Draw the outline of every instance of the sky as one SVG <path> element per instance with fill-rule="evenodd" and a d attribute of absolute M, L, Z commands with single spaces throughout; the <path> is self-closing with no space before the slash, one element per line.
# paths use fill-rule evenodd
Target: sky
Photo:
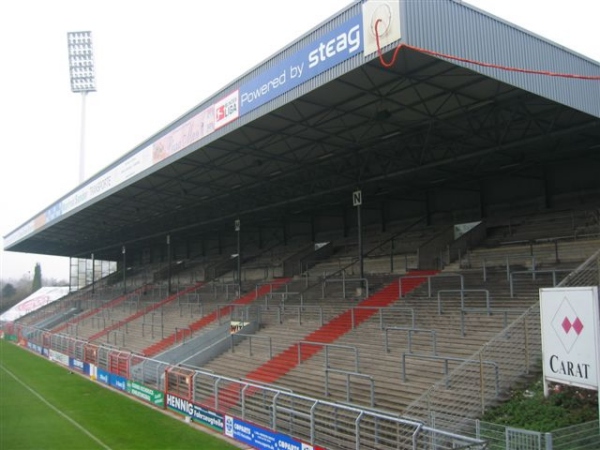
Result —
<path fill-rule="evenodd" d="M 304 0 L 299 2 L 279 0 L 239 0 L 217 1 L 181 0 L 21 0 L 0 2 L 0 115 L 2 146 L 0 153 L 0 236 L 5 236 L 78 186 L 82 103 L 82 95 L 71 93 L 68 68 L 67 32 L 92 30 L 97 91 L 87 95 L 85 105 L 85 176 L 89 178 L 219 90 L 348 5 L 353 0 Z M 597 22 L 600 11 L 600 2 L 588 0 L 471 0 L 466 2 L 595 60 L 600 62 L 600 39 Z M 0 247 L 0 280 L 30 277 L 37 262 L 41 263 L 44 278 L 68 279 L 69 259 L 4 251 L 4 243 Z M 410 0 L 415 1 L 449 1 L 445 0 Z"/>

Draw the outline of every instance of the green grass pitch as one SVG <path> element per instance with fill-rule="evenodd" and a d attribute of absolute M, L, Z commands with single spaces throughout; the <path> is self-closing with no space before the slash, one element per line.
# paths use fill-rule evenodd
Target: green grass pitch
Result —
<path fill-rule="evenodd" d="M 185 423 L 182 417 L 173 417 L 75 374 L 71 374 L 68 369 L 37 356 L 6 341 L 0 339 L 0 450 L 90 450 L 99 449 L 122 450 L 167 450 L 204 449 L 227 450 L 239 448 L 217 437 L 203 432 L 201 427 Z"/>

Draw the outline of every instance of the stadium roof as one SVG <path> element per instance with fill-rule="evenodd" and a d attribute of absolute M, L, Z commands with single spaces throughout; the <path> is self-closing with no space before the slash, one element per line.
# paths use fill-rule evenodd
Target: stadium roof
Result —
<path fill-rule="evenodd" d="M 467 188 L 502 174 L 524 172 L 533 167 L 595 158 L 600 148 L 600 64 L 455 0 L 439 2 L 368 1 L 352 4 L 236 80 L 5 237 L 5 250 L 42 254 L 117 259 L 122 245 L 144 247 L 173 233 L 186 239 L 232 228 L 238 217 L 248 226 L 277 226 L 285 221 L 339 212 L 352 207 L 351 193 L 360 188 L 365 206 L 390 199 L 421 198 L 431 188 Z"/>

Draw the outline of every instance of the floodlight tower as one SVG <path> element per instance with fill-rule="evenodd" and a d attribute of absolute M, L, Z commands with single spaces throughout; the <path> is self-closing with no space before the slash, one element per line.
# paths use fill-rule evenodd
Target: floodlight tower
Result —
<path fill-rule="evenodd" d="M 90 92 L 96 92 L 95 81 L 95 73 L 91 31 L 80 31 L 78 32 L 68 32 L 69 67 L 71 88 L 72 92 L 82 94 L 81 128 L 80 143 L 79 178 L 79 183 L 83 182 L 85 178 L 85 105 L 86 95 Z"/>

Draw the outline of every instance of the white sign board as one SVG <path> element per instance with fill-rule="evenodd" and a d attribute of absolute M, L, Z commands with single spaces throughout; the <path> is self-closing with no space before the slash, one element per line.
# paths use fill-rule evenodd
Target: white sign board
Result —
<path fill-rule="evenodd" d="M 354 206 L 356 207 L 362 205 L 362 191 L 360 190 L 356 190 L 358 191 L 354 191 L 352 195 L 353 205 Z"/>
<path fill-rule="evenodd" d="M 63 297 L 69 293 L 69 287 L 43 287 L 11 308 L 0 316 L 0 322 L 11 322 L 38 309 Z"/>
<path fill-rule="evenodd" d="M 540 302 L 542 338 L 543 372 L 545 381 L 553 382 L 596 390 L 598 389 L 598 346 L 599 326 L 598 287 L 546 288 L 540 289 Z"/>

